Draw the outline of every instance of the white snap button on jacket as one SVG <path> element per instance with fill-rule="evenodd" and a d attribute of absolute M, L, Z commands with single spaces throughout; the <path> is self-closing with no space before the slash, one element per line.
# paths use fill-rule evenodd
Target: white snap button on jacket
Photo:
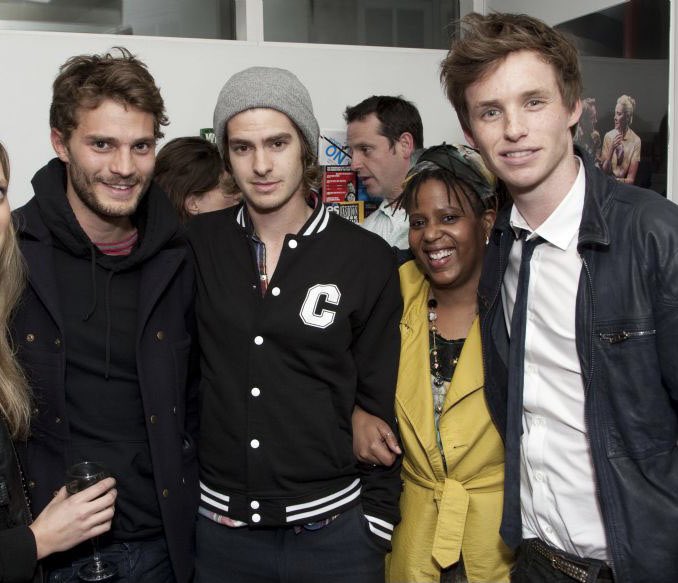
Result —
<path fill-rule="evenodd" d="M 264 341 L 263 337 L 261 336 L 256 336 L 254 339 L 254 343 L 257 345 L 262 345 Z"/>
<path fill-rule="evenodd" d="M 289 248 L 294 249 L 298 246 L 297 240 L 291 239 L 288 243 Z"/>
<path fill-rule="evenodd" d="M 259 440 L 256 439 L 252 439 L 250 443 L 251 447 L 255 449 L 259 447 L 260 445 L 260 444 Z"/>
<path fill-rule="evenodd" d="M 251 394 L 252 396 L 257 397 L 259 396 L 261 392 L 259 388 L 257 387 L 253 387 L 251 390 Z"/>

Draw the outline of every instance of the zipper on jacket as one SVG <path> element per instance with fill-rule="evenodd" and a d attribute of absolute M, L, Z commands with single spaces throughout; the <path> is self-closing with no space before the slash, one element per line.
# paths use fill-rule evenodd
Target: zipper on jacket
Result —
<path fill-rule="evenodd" d="M 606 537 L 606 542 L 609 546 L 609 563 L 615 580 L 617 580 L 617 574 L 615 568 L 615 561 L 612 556 L 615 552 L 614 546 L 610 540 L 612 531 L 607 523 L 605 515 L 602 510 L 600 488 L 595 469 L 595 459 L 593 459 L 594 470 L 593 475 L 596 496 L 599 502 L 601 509 L 601 513 L 604 524 Z M 594 352 L 592 337 L 590 337 L 589 342 L 590 363 L 589 370 L 589 375 L 584 389 L 585 393 L 585 423 L 589 444 L 591 444 L 591 426 L 588 407 L 587 408 L 586 403 L 593 380 L 595 351 Z M 595 312 L 596 300 L 593 285 L 593 281 L 589 266 L 584 256 L 582 255 L 582 264 L 586 273 L 591 299 L 591 327 L 595 321 Z M 591 448 L 591 454 L 593 458 L 593 448 Z M 605 471 L 601 465 L 601 472 Z"/>
<path fill-rule="evenodd" d="M 623 331 L 611 333 L 600 333 L 600 338 L 605 341 L 611 344 L 619 343 L 629 339 L 646 337 L 655 335 L 657 330 L 632 331 Z"/>

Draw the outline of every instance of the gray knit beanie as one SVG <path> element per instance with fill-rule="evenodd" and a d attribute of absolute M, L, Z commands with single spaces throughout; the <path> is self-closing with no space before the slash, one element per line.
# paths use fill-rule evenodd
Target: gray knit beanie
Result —
<path fill-rule="evenodd" d="M 220 92 L 214 112 L 213 125 L 217 145 L 223 158 L 224 155 L 225 124 L 234 116 L 248 109 L 259 108 L 267 108 L 279 111 L 288 116 L 298 127 L 310 146 L 312 152 L 317 155 L 319 127 L 313 112 L 312 102 L 309 93 L 296 76 L 288 70 L 266 67 L 251 67 L 235 74 L 226 82 Z"/>

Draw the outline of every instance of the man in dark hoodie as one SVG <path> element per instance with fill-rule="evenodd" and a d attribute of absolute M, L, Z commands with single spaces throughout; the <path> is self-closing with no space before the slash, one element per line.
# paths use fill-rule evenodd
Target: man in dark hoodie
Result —
<path fill-rule="evenodd" d="M 194 521 L 197 508 L 197 471 L 195 451 L 197 366 L 194 356 L 193 271 L 176 215 L 166 195 L 152 183 L 156 141 L 167 122 L 162 97 L 145 65 L 123 48 L 109 54 L 73 57 L 63 65 L 55 82 L 50 114 L 51 140 L 58 157 L 39 170 L 33 180 L 35 196 L 14 215 L 29 274 L 28 284 L 13 326 L 13 336 L 34 395 L 35 406 L 30 439 L 19 447 L 33 510 L 39 512 L 63 482 L 68 465 L 84 460 L 103 462 L 117 479 L 118 497 L 112 531 L 99 542 L 105 559 L 118 565 L 118 581 L 188 582 L 192 578 Z M 56 556 L 46 565 L 50 582 L 78 580 L 75 574 L 91 553 L 90 544 Z"/>

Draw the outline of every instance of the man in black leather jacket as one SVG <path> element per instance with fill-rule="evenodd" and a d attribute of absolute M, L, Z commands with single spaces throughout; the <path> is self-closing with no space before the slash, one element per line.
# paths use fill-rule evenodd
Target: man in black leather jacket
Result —
<path fill-rule="evenodd" d="M 581 112 L 581 80 L 575 47 L 561 34 L 532 17 L 495 13 L 487 16 L 471 15 L 463 21 L 466 34 L 453 45 L 442 67 L 442 79 L 468 140 L 480 150 L 489 168 L 503 181 L 514 203 L 500 214 L 490 237 L 479 291 L 487 401 L 507 447 L 502 536 L 509 546 L 519 549 L 512 582 L 566 581 L 614 581 L 620 583 L 666 583 L 678 581 L 678 539 L 673 531 L 678 519 L 678 360 L 675 356 L 678 332 L 678 207 L 654 193 L 619 183 L 601 173 L 587 155 L 573 146 L 572 134 Z M 526 250 L 534 247 L 531 261 Z"/>

